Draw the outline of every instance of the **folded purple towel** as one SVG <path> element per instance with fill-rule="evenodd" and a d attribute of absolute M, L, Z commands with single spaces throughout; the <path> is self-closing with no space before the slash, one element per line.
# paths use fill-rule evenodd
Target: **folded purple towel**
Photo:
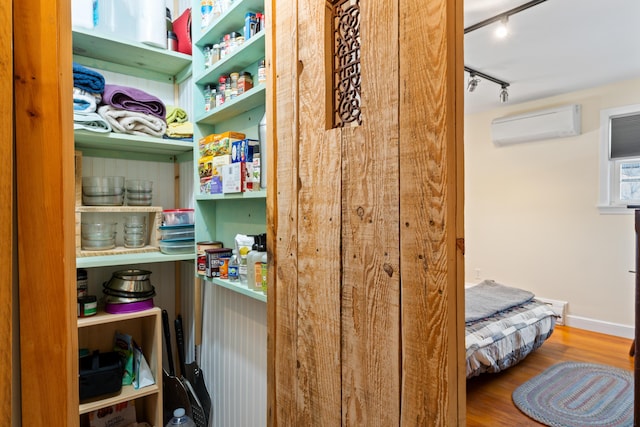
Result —
<path fill-rule="evenodd" d="M 158 98 L 148 93 L 136 88 L 118 85 L 106 84 L 105 86 L 102 103 L 120 109 L 130 111 L 150 114 L 164 120 L 166 112 L 165 104 Z"/>

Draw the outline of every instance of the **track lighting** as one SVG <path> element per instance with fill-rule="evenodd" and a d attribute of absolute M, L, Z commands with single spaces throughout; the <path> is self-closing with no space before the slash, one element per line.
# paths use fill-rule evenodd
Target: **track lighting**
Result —
<path fill-rule="evenodd" d="M 499 95 L 500 102 L 503 103 L 507 103 L 508 101 L 508 91 L 507 86 L 503 85 L 502 84 L 501 89 Z"/>
<path fill-rule="evenodd" d="M 464 66 L 464 70 L 469 73 L 469 78 L 467 86 L 467 91 L 472 92 L 476 89 L 480 81 L 480 78 L 493 82 L 501 87 L 499 94 L 500 103 L 504 103 L 508 102 L 508 88 L 510 85 L 509 83 L 494 77 L 471 68 L 467 66 Z"/>
<path fill-rule="evenodd" d="M 469 77 L 467 88 L 468 93 L 469 92 L 474 92 L 477 87 L 480 81 L 480 79 L 473 73 L 471 73 Z"/>
<path fill-rule="evenodd" d="M 495 31 L 495 34 L 497 38 L 505 38 L 508 34 L 508 16 L 504 16 L 500 21 Z"/>

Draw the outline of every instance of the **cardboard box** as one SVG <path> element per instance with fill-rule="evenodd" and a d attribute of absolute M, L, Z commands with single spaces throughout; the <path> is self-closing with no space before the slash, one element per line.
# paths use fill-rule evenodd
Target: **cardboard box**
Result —
<path fill-rule="evenodd" d="M 90 427 L 126 427 L 137 422 L 134 401 L 128 401 L 96 410 L 89 413 L 89 419 Z"/>
<path fill-rule="evenodd" d="M 213 156 L 207 156 L 205 157 L 201 157 L 198 162 L 198 173 L 200 180 L 212 177 L 213 171 Z"/>
<path fill-rule="evenodd" d="M 213 143 L 216 137 L 216 134 L 211 134 L 200 138 L 198 144 L 199 154 L 200 158 L 205 157 L 213 156 L 212 148 L 209 144 Z"/>
<path fill-rule="evenodd" d="M 209 143 L 214 156 L 230 155 L 232 150 L 232 144 L 233 142 L 245 139 L 245 134 L 234 132 L 226 132 L 217 135 L 214 139 L 213 143 Z"/>
<path fill-rule="evenodd" d="M 244 192 L 246 189 L 246 163 L 230 163 L 232 164 L 222 166 L 222 182 L 223 194 Z"/>
<path fill-rule="evenodd" d="M 207 177 L 209 178 L 201 178 L 200 181 L 200 194 L 211 194 L 211 177 Z"/>
<path fill-rule="evenodd" d="M 221 156 L 217 156 L 212 158 L 212 177 L 213 177 L 217 176 L 221 178 L 222 176 L 222 172 L 221 168 L 223 165 L 230 164 L 231 162 L 231 156 L 229 155 L 223 155 Z"/>
<path fill-rule="evenodd" d="M 253 161 L 254 153 L 259 153 L 259 141 L 251 139 L 242 139 L 244 140 L 232 142 L 231 155 L 232 162 L 247 162 L 249 163 Z"/>
<path fill-rule="evenodd" d="M 210 181 L 210 190 L 209 194 L 221 194 L 223 193 L 222 180 L 222 175 L 217 175 L 212 177 Z"/>
<path fill-rule="evenodd" d="M 231 154 L 231 142 L 237 141 L 245 139 L 245 134 L 237 132 L 228 131 L 221 134 L 211 134 L 201 138 L 198 143 L 199 153 L 200 157 L 227 155 Z"/>

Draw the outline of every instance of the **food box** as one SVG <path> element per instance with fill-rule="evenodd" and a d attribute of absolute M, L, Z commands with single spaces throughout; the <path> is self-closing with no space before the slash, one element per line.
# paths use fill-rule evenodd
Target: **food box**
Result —
<path fill-rule="evenodd" d="M 89 413 L 89 423 L 90 427 L 127 427 L 136 423 L 137 422 L 134 401 L 132 400 L 99 409 Z"/>
<path fill-rule="evenodd" d="M 236 132 L 225 132 L 221 134 L 211 134 L 201 138 L 198 143 L 199 153 L 200 157 L 227 155 L 231 154 L 231 144 L 232 142 L 245 139 L 245 134 Z"/>
<path fill-rule="evenodd" d="M 246 191 L 246 163 L 231 163 L 231 164 L 222 166 L 222 185 L 223 193 L 237 193 Z"/>
<path fill-rule="evenodd" d="M 236 141 L 232 142 L 231 155 L 231 161 L 235 163 L 240 162 L 252 162 L 254 157 L 254 153 L 259 153 L 259 141 L 250 139 L 242 139 L 244 140 Z"/>
<path fill-rule="evenodd" d="M 200 180 L 212 177 L 213 163 L 212 165 L 213 156 L 206 156 L 200 158 L 198 162 L 198 173 Z"/>

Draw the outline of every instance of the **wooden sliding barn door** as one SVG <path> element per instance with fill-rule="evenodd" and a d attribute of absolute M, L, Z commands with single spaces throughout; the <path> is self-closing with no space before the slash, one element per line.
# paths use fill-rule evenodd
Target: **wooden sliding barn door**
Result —
<path fill-rule="evenodd" d="M 268 106 L 271 153 L 268 180 L 268 215 L 271 285 L 268 291 L 269 422 L 270 426 L 464 426 L 463 312 L 462 115 L 462 0 L 272 0 L 266 9 L 272 31 L 268 35 Z"/>

